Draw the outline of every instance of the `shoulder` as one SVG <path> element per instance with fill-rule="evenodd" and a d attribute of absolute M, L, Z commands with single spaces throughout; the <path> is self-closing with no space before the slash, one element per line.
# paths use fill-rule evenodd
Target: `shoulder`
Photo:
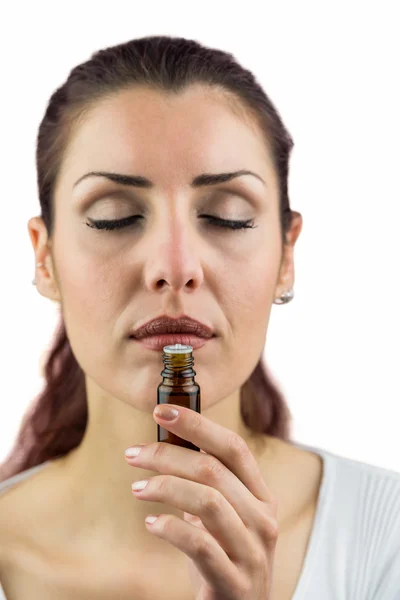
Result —
<path fill-rule="evenodd" d="M 360 527 L 360 536 L 366 549 L 364 566 L 367 574 L 367 566 L 371 567 L 368 571 L 371 575 L 371 581 L 369 588 L 372 600 L 393 600 L 399 597 L 400 583 L 400 473 L 371 465 L 360 467 L 361 473 L 359 479 L 360 483 L 358 494 L 362 520 Z"/>
<path fill-rule="evenodd" d="M 326 518 L 324 522 L 325 538 L 329 544 L 329 560 L 332 560 L 332 548 L 340 552 L 340 563 L 350 565 L 355 586 L 358 581 L 363 581 L 369 591 L 371 600 L 394 600 L 396 592 L 400 591 L 400 473 L 386 468 L 334 454 L 328 453 L 331 475 L 328 490 Z"/>
<path fill-rule="evenodd" d="M 46 461 L 45 463 L 24 471 L 0 483 L 0 578 L 6 560 L 18 549 L 23 549 L 29 544 L 31 536 L 37 534 L 37 526 L 46 507 L 46 498 L 52 497 L 48 493 L 52 478 L 52 461 Z"/>
<path fill-rule="evenodd" d="M 338 494 L 347 495 L 350 489 L 353 491 L 358 501 L 364 504 L 371 503 L 371 511 L 379 512 L 380 507 L 387 509 L 387 503 L 394 503 L 396 508 L 400 508 L 400 473 L 396 471 L 380 466 L 341 456 L 328 453 L 334 463 L 335 479 L 335 489 Z"/>
<path fill-rule="evenodd" d="M 393 600 L 400 589 L 400 473 L 389 469 L 357 461 L 348 461 L 342 466 L 344 480 L 349 487 L 351 481 L 357 500 L 359 527 L 359 536 L 365 546 L 365 572 L 370 565 L 371 581 L 369 586 L 372 600 Z"/>

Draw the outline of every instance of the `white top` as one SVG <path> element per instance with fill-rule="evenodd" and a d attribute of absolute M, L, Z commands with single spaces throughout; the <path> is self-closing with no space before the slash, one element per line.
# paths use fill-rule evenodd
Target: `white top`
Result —
<path fill-rule="evenodd" d="M 400 600 L 400 473 L 376 466 L 339 456 L 326 450 L 292 441 L 294 445 L 319 454 L 325 463 L 314 522 L 301 575 L 292 600 Z M 0 483 L 0 494 L 51 462 L 47 461 Z M 0 600 L 7 599 L 0 583 Z"/>

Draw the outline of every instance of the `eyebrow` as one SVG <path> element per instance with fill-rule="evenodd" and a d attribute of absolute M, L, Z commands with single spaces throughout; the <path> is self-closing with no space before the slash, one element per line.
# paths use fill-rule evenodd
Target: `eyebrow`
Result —
<path fill-rule="evenodd" d="M 89 177 L 104 177 L 112 181 L 123 185 L 134 186 L 140 188 L 154 188 L 154 183 L 150 180 L 142 176 L 127 175 L 115 173 L 99 171 L 89 172 L 78 179 L 73 186 L 74 188 L 83 180 Z M 190 186 L 196 188 L 198 187 L 212 185 L 227 182 L 237 177 L 244 175 L 251 175 L 259 179 L 266 185 L 265 181 L 257 174 L 248 170 L 240 170 L 235 172 L 212 174 L 202 174 L 194 178 Z"/>

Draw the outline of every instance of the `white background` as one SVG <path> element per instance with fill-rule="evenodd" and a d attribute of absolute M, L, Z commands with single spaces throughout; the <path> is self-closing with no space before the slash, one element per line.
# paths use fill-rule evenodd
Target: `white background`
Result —
<path fill-rule="evenodd" d="M 287 398 L 294 418 L 293 439 L 354 459 L 400 471 L 399 410 L 400 394 L 399 371 L 399 185 L 400 95 L 399 74 L 400 40 L 397 2 L 296 2 L 140 2 L 114 2 L 10 3 L 1 13 L 0 55 L 1 59 L 1 228 L 0 245 L 1 267 L 0 355 L 1 362 L 0 461 L 10 449 L 23 415 L 41 388 L 40 361 L 57 323 L 57 306 L 40 295 L 31 283 L 34 273 L 34 254 L 27 228 L 28 218 L 41 212 L 36 187 L 35 150 L 37 131 L 49 98 L 75 65 L 88 59 L 97 49 L 147 35 L 179 35 L 232 53 L 244 67 L 251 69 L 280 113 L 296 144 L 291 159 L 289 188 L 291 208 L 303 214 L 303 229 L 295 249 L 295 298 L 289 305 L 273 306 L 264 357 Z"/>

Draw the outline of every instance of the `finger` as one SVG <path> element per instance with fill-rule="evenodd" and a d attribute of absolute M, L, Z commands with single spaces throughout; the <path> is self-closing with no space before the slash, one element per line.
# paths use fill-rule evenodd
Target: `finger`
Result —
<path fill-rule="evenodd" d="M 243 584 L 243 576 L 211 534 L 196 527 L 174 515 L 166 514 L 160 514 L 154 523 L 147 525 L 150 531 L 159 537 L 166 540 L 193 560 L 197 568 L 208 584 L 216 593 L 216 597 L 232 597 L 232 590 L 238 590 L 234 597 L 243 597 L 246 591 Z"/>
<path fill-rule="evenodd" d="M 239 479 L 239 478 L 216 458 L 210 455 L 196 452 L 190 449 L 162 442 L 143 445 L 138 456 L 134 458 L 127 458 L 128 462 L 134 466 L 168 475 L 176 476 L 184 480 L 200 483 L 218 491 L 226 500 L 246 527 L 258 533 L 263 543 L 275 534 L 276 526 L 276 515 L 272 513 L 270 507 L 263 502 L 259 501 Z M 193 512 L 188 509 L 182 509 L 188 512 Z"/>
<path fill-rule="evenodd" d="M 254 562 L 253 558 L 259 549 L 256 545 L 255 539 L 246 527 L 232 506 L 219 491 L 209 486 L 171 475 L 162 475 L 150 478 L 145 488 L 135 494 L 139 499 L 165 503 L 199 517 L 207 530 L 217 541 L 231 560 L 241 566 L 245 566 Z"/>
<path fill-rule="evenodd" d="M 173 421 L 164 421 L 153 412 L 154 419 L 171 432 L 201 448 L 207 453 L 215 457 L 242 481 L 252 494 L 262 502 L 275 503 L 275 499 L 265 481 L 254 456 L 241 436 L 207 418 L 196 411 L 172 403 L 170 406 L 177 409 L 179 413 L 178 417 Z"/>
<path fill-rule="evenodd" d="M 208 531 L 201 519 L 201 518 L 196 515 L 194 515 L 185 511 L 184 512 L 184 520 L 189 523 L 206 531 Z"/>

